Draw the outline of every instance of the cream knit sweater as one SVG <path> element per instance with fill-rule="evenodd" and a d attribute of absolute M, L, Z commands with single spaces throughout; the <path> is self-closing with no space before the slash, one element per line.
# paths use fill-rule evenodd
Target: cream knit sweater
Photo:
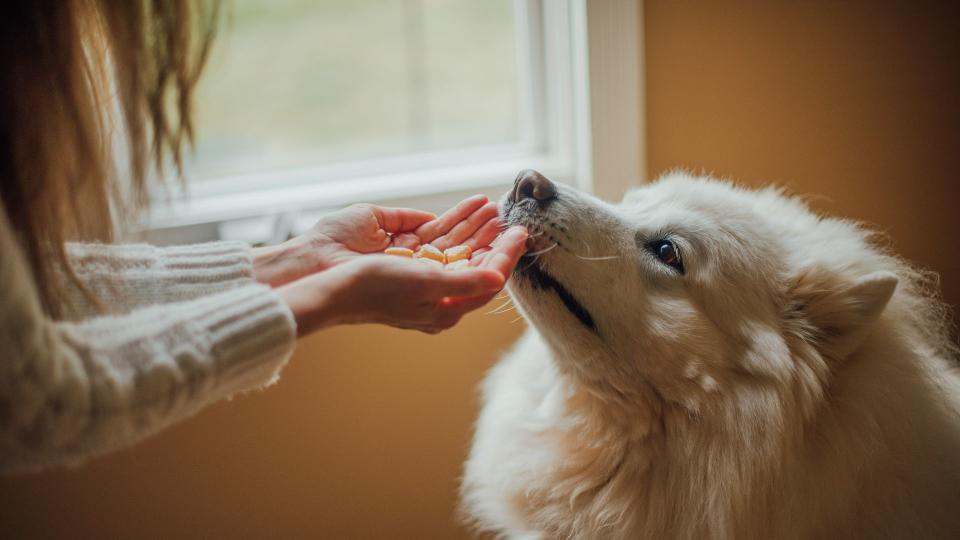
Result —
<path fill-rule="evenodd" d="M 34 281 L 5 215 L 0 209 L 0 471 L 24 471 L 59 464 L 75 464 L 91 456 L 132 443 L 198 411 L 206 405 L 240 391 L 272 384 L 294 348 L 296 330 L 291 311 L 274 291 L 253 281 L 250 247 L 241 243 L 221 242 L 190 246 L 163 248 L 141 245 L 70 244 L 67 249 L 79 279 L 110 309 L 111 315 L 99 315 L 78 291 L 72 291 L 74 307 L 63 320 L 50 320 L 42 311 Z"/>

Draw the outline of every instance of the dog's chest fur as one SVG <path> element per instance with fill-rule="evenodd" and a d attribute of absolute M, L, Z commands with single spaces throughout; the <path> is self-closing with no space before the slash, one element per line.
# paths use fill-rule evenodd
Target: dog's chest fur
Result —
<path fill-rule="evenodd" d="M 615 206 L 569 187 L 550 185 L 544 177 L 522 176 L 500 206 L 506 220 L 531 228 L 531 260 L 514 272 L 509 291 L 532 330 L 490 374 L 484 385 L 483 405 L 463 482 L 464 507 L 478 526 L 508 538 L 656 539 L 711 538 L 960 538 L 960 381 L 956 369 L 956 354 L 931 277 L 870 243 L 870 232 L 854 223 L 820 216 L 776 190 L 749 191 L 724 183 L 677 173 L 633 191 Z M 534 178 L 550 197 L 522 190 L 525 178 Z"/>
<path fill-rule="evenodd" d="M 824 428 L 809 436 L 839 442 L 845 433 L 848 439 L 814 453 L 798 451 L 800 444 L 773 430 L 745 439 L 743 431 L 723 435 L 721 426 L 711 426 L 677 408 L 619 408 L 608 401 L 601 402 L 561 372 L 538 334 L 532 331 L 491 372 L 484 384 L 484 407 L 480 417 L 463 484 L 464 506 L 480 528 L 497 531 L 509 538 L 635 539 L 640 538 L 812 538 L 823 537 L 870 538 L 948 538 L 960 523 L 942 504 L 960 502 L 956 488 L 960 479 L 947 459 L 907 464 L 908 475 L 900 466 L 861 452 L 885 436 L 860 422 Z M 908 444 L 957 448 L 955 436 L 945 441 L 942 430 L 921 428 L 903 436 Z M 893 504 L 897 512 L 876 512 Z M 918 495 L 904 500 L 905 493 Z"/>
<path fill-rule="evenodd" d="M 511 532 L 510 538 L 590 538 L 725 537 L 715 526 L 733 520 L 721 517 L 732 511 L 726 500 L 713 500 L 701 478 L 675 476 L 660 411 L 650 407 L 618 407 L 608 401 L 599 404 L 587 389 L 573 384 L 558 370 L 547 349 L 535 332 L 530 332 L 512 353 L 493 370 L 485 383 L 486 406 L 478 422 L 475 446 L 468 464 L 463 494 L 470 511 L 488 523 L 499 523 Z M 744 479 L 712 471 L 711 481 L 737 483 Z M 708 525 L 700 518 L 709 513 L 713 524 Z"/>

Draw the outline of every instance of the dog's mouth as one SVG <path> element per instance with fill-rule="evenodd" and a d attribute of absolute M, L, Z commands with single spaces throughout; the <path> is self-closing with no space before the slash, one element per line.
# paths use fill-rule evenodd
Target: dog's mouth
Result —
<path fill-rule="evenodd" d="M 534 289 L 554 292 L 559 298 L 568 311 L 584 326 L 593 332 L 597 333 L 597 328 L 593 318 L 588 310 L 558 281 L 541 267 L 535 259 L 528 256 L 524 256 L 513 273 L 530 281 Z"/>
<path fill-rule="evenodd" d="M 529 281 L 535 290 L 555 293 L 569 312 L 585 327 L 594 333 L 599 334 L 596 324 L 591 314 L 576 298 L 570 291 L 544 269 L 539 260 L 544 251 L 536 251 L 537 243 L 532 236 L 528 241 L 528 247 L 533 248 L 533 253 L 522 256 L 513 273 L 515 277 Z M 547 204 L 554 204 L 557 198 L 555 188 L 551 198 L 540 201 L 534 191 L 532 197 L 518 198 L 519 183 L 514 190 L 505 196 L 500 210 L 505 223 L 509 225 L 522 225 L 532 232 L 541 235 L 545 232 L 540 230 L 546 220 L 543 213 Z M 524 172 L 516 180 L 517 184 L 523 180 Z"/>

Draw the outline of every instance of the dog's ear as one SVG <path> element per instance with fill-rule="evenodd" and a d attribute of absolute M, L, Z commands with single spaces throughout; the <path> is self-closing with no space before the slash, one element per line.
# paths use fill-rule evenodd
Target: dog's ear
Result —
<path fill-rule="evenodd" d="M 844 358 L 860 347 L 891 298 L 898 283 L 897 275 L 889 272 L 874 272 L 852 282 L 835 275 L 811 270 L 800 277 L 790 292 L 786 317 L 801 324 L 801 333 L 824 355 L 838 359 Z"/>

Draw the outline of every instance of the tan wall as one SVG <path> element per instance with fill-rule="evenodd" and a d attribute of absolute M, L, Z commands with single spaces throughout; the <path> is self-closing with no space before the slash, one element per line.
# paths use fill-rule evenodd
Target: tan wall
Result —
<path fill-rule="evenodd" d="M 303 342 L 277 387 L 220 404 L 131 449 L 93 461 L 79 470 L 51 472 L 29 477 L 0 478 L 0 538 L 265 538 L 452 539 L 469 537 L 454 519 L 455 490 L 476 413 L 476 386 L 485 371 L 525 328 L 513 311 L 499 315 L 472 314 L 456 329 L 435 337 L 374 327 L 338 328 Z"/>
<path fill-rule="evenodd" d="M 453 522 L 456 479 L 466 452 L 475 406 L 475 387 L 482 373 L 523 329 L 507 315 L 473 315 L 455 330 L 435 338 L 378 328 L 356 327 L 325 332 L 303 343 L 277 388 L 218 405 L 134 448 L 99 460 L 79 470 L 0 480 L 0 537 L 355 538 L 462 538 L 468 535 Z M 953 178 L 958 166 L 958 79 L 956 14 L 933 8 L 886 8 L 873 1 L 841 6 L 834 2 L 663 2 L 646 5 L 649 162 L 651 174 L 676 166 L 703 169 L 752 183 L 775 180 L 802 192 L 827 196 L 813 201 L 818 209 L 871 221 L 890 231 L 900 252 L 943 273 L 948 299 L 960 300 L 960 265 L 954 236 L 960 231 Z"/>
<path fill-rule="evenodd" d="M 954 304 L 960 301 L 960 255 L 958 251 L 960 176 L 960 15 L 957 2 L 885 2 L 685 0 L 650 0 L 646 5 L 648 170 L 653 177 L 675 166 L 710 172 L 756 185 L 773 180 L 799 193 L 822 195 L 811 202 L 818 210 L 871 222 L 890 234 L 899 253 L 941 273 L 947 300 Z"/>

